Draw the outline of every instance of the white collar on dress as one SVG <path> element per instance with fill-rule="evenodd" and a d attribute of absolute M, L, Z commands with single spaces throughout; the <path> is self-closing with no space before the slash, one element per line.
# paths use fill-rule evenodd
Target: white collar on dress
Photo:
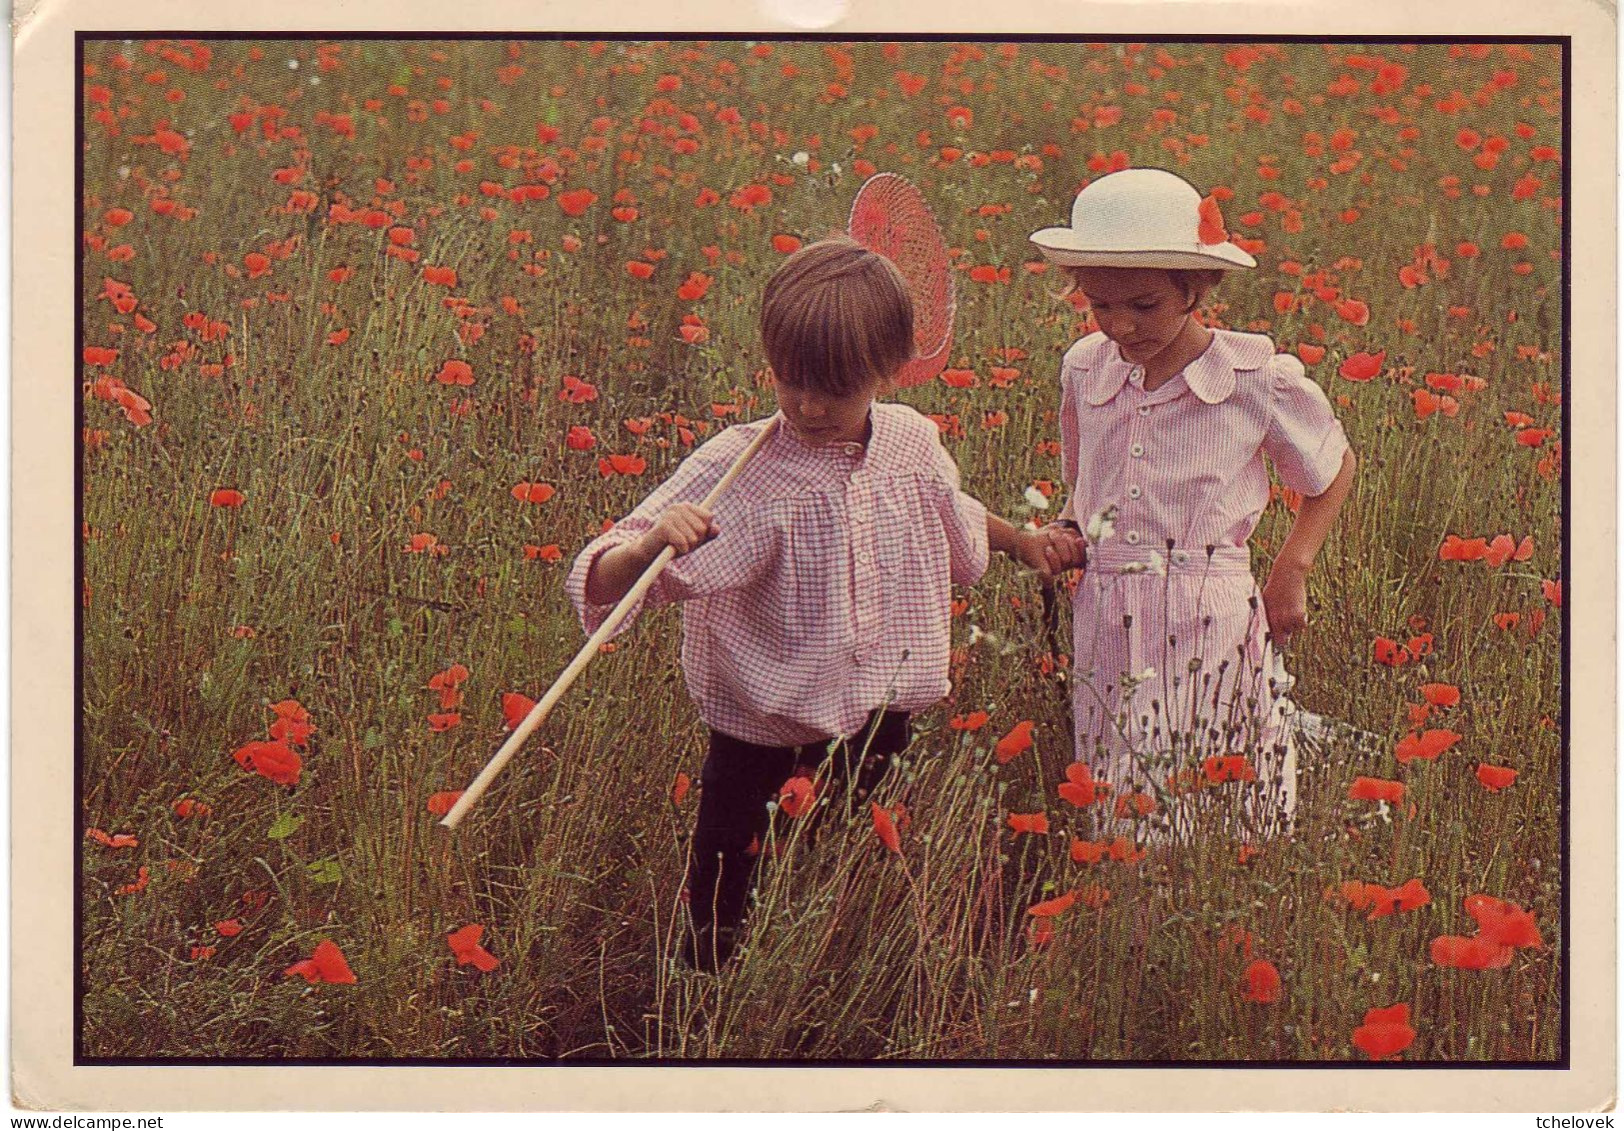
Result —
<path fill-rule="evenodd" d="M 1200 400 L 1209 405 L 1223 402 L 1235 391 L 1237 381 L 1236 373 L 1260 369 L 1275 353 L 1274 343 L 1265 335 L 1215 329 L 1209 347 L 1182 371 L 1186 384 Z M 1133 364 L 1123 359 L 1118 348 L 1101 334 L 1100 347 L 1084 353 L 1078 369 L 1088 374 L 1084 395 L 1089 405 L 1100 406 L 1113 399 L 1126 381 Z"/>

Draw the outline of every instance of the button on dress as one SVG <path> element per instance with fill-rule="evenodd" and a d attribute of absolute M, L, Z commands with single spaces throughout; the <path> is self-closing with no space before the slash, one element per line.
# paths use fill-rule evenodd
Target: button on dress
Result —
<path fill-rule="evenodd" d="M 1270 498 L 1266 456 L 1282 484 L 1309 497 L 1324 493 L 1338 473 L 1348 444 L 1326 396 L 1293 355 L 1277 354 L 1266 336 L 1219 330 L 1201 357 L 1154 391 L 1144 389 L 1144 374 L 1101 332 L 1071 346 L 1062 362 L 1061 463 L 1079 523 L 1114 506 L 1113 533 L 1093 547 L 1074 596 L 1073 696 L 1077 755 L 1121 795 L 1129 789 L 1160 796 L 1177 773 L 1201 772 L 1206 758 L 1245 755 L 1288 814 L 1295 803 L 1295 761 L 1274 718 L 1266 619 L 1246 544 Z"/>

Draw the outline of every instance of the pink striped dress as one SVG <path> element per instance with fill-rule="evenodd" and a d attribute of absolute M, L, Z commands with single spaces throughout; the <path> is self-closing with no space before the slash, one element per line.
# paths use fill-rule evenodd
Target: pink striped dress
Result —
<path fill-rule="evenodd" d="M 1176 773 L 1201 773 L 1207 758 L 1244 755 L 1287 813 L 1295 804 L 1294 753 L 1283 744 L 1274 719 L 1267 626 L 1261 596 L 1250 570 L 1247 542 L 1270 498 L 1266 455 L 1284 485 L 1309 497 L 1325 492 L 1338 472 L 1348 443 L 1325 394 L 1292 355 L 1278 354 L 1267 336 L 1218 330 L 1204 354 L 1155 391 L 1145 391 L 1142 372 L 1101 332 L 1077 341 L 1062 361 L 1062 465 L 1078 522 L 1115 506 L 1114 529 L 1090 550 L 1088 564 L 1074 592 L 1073 691 L 1077 756 L 1121 795 L 1130 789 L 1159 796 Z"/>

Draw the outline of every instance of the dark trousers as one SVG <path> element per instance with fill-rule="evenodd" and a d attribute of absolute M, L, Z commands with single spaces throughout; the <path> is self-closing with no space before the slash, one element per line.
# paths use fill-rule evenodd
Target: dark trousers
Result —
<path fill-rule="evenodd" d="M 858 733 L 830 747 L 829 741 L 786 747 L 760 746 L 711 730 L 687 875 L 690 914 L 701 964 L 707 967 L 726 959 L 746 910 L 757 853 L 767 845 L 770 819 L 766 804 L 777 798 L 784 783 L 800 769 L 812 778 L 827 760 L 830 764 L 822 792 L 838 799 L 850 784 L 853 805 L 867 798 L 889 768 L 892 757 L 907 747 L 911 737 L 908 712 L 875 710 Z"/>

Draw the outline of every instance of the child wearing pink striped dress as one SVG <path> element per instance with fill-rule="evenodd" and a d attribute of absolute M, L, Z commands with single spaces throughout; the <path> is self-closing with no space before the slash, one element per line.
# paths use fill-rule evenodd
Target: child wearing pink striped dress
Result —
<path fill-rule="evenodd" d="M 1243 836 L 1288 830 L 1295 803 L 1295 751 L 1278 723 L 1273 654 L 1306 625 L 1306 578 L 1350 488 L 1356 461 L 1326 396 L 1294 356 L 1279 353 L 1265 335 L 1208 329 L 1194 312 L 1225 270 L 1256 266 L 1254 258 L 1228 240 L 1216 202 L 1168 171 L 1140 168 L 1112 174 L 1086 186 L 1075 201 L 1071 226 L 1043 229 L 1030 238 L 1087 299 L 1100 330 L 1073 344 L 1062 360 L 1061 456 L 1069 498 L 1049 536 L 1059 546 L 1088 534 L 1087 565 L 1075 591 L 1073 685 L 1077 757 L 1112 788 L 1118 818 L 1157 813 L 1160 840 L 1181 820 L 1174 795 L 1227 782 L 1244 782 Z M 1266 456 L 1283 485 L 1304 496 L 1296 519 L 1259 591 L 1246 544 L 1270 498 Z"/>
<path fill-rule="evenodd" d="M 826 761 L 857 798 L 865 797 L 910 739 L 909 716 L 948 694 L 951 584 L 974 584 L 987 567 L 990 547 L 1010 554 L 1047 577 L 1072 563 L 1063 548 L 999 519 L 959 488 L 959 474 L 932 421 L 909 407 L 874 399 L 913 353 L 912 300 L 894 264 L 846 238 L 812 244 L 790 256 L 767 283 L 760 326 L 780 411 L 774 419 L 732 426 L 703 445 L 627 517 L 583 549 L 565 584 L 587 631 L 592 632 L 667 544 L 679 553 L 621 628 L 651 603 L 684 602 L 682 669 L 710 735 L 687 877 L 691 930 L 683 948 L 690 964 L 713 970 L 732 953 L 746 909 L 756 851 L 767 841 L 770 804 L 797 769 L 813 773 Z M 778 428 L 709 513 L 698 505 L 761 429 Z"/>

